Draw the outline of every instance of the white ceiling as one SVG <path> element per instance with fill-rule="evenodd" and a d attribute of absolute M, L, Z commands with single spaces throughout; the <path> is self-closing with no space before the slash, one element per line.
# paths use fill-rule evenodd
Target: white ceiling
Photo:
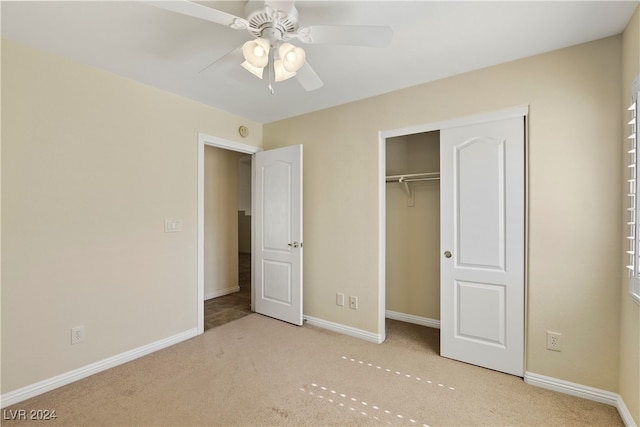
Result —
<path fill-rule="evenodd" d="M 638 1 L 514 1 L 508 2 L 404 1 L 311 1 L 296 1 L 300 26 L 315 24 L 366 25 L 385 25 L 393 28 L 394 37 L 389 48 L 377 48 L 329 45 L 304 45 L 308 62 L 324 82 L 324 87 L 306 93 L 295 78 L 274 85 L 275 94 L 269 94 L 266 81 L 259 80 L 236 64 L 221 61 L 201 72 L 205 67 L 251 38 L 250 33 L 160 9 L 137 1 L 83 1 L 61 2 L 3 1 L 1 5 L 1 31 L 3 36 L 178 94 L 261 123 L 267 123 L 481 68 L 621 33 L 638 5 Z M 244 17 L 244 1 L 210 1 L 198 3 Z"/>

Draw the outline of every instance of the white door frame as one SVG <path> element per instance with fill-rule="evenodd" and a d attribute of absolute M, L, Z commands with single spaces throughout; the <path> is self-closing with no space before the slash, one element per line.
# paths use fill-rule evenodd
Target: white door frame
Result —
<path fill-rule="evenodd" d="M 378 173 L 379 177 L 378 192 L 378 237 L 378 292 L 378 327 L 380 342 L 384 341 L 386 337 L 385 319 L 386 303 L 386 148 L 387 138 L 397 137 L 440 130 L 448 128 L 494 121 L 520 116 L 528 116 L 529 105 L 494 112 L 464 117 L 438 122 L 424 124 L 391 130 L 379 131 L 378 156 Z M 528 255 L 527 247 L 528 243 L 528 147 L 525 135 L 525 291 L 527 287 Z M 526 344 L 526 290 L 525 292 L 525 348 Z"/>
<path fill-rule="evenodd" d="M 204 164 L 205 146 L 211 146 L 248 154 L 253 154 L 262 150 L 262 148 L 216 137 L 200 133 L 198 135 L 197 168 L 198 172 L 197 185 L 197 334 L 202 334 L 204 331 L 204 175 L 205 169 Z"/>

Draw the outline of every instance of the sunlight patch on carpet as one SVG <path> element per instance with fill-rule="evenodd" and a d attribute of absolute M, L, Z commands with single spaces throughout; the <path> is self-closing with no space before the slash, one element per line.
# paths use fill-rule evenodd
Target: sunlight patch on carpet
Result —
<path fill-rule="evenodd" d="M 456 388 L 451 386 L 446 386 L 441 383 L 436 383 L 430 380 L 424 379 L 418 376 L 413 375 L 408 373 L 404 373 L 393 369 L 384 367 L 346 356 L 341 356 L 342 360 L 351 362 L 361 366 L 366 367 L 374 368 L 379 371 L 384 372 L 392 373 L 398 376 L 403 376 L 408 379 L 412 379 L 442 388 L 442 389 L 451 390 L 452 392 Z"/>
<path fill-rule="evenodd" d="M 305 386 L 299 388 L 299 390 L 309 395 L 337 406 L 366 417 L 370 417 L 377 421 L 387 421 L 387 425 L 391 425 L 390 419 L 395 419 L 408 420 L 413 425 L 425 427 L 430 427 L 425 423 L 420 423 L 412 418 L 406 417 L 402 414 L 396 413 L 390 409 L 368 403 L 359 399 L 337 391 L 328 387 L 312 383 L 308 388 Z"/>

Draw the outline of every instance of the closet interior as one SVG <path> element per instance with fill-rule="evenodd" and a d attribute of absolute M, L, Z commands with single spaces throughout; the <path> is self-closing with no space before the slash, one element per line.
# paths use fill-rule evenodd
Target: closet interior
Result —
<path fill-rule="evenodd" d="M 429 132 L 386 138 L 386 317 L 393 319 L 435 327 L 439 326 L 440 316 L 440 131 Z"/>

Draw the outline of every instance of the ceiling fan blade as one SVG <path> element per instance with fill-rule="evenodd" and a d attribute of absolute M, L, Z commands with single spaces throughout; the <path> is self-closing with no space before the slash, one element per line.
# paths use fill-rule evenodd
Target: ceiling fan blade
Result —
<path fill-rule="evenodd" d="M 149 0 L 139 0 L 143 2 L 159 8 L 204 20 L 223 25 L 236 29 L 244 29 L 248 28 L 248 22 L 244 19 L 225 12 L 185 0 L 175 1 Z"/>
<path fill-rule="evenodd" d="M 312 91 L 318 89 L 323 86 L 323 82 L 315 72 L 308 62 L 305 62 L 302 67 L 298 70 L 296 74 L 296 78 L 306 91 Z"/>
<path fill-rule="evenodd" d="M 391 42 L 393 35 L 393 31 L 391 27 L 385 26 L 353 26 L 314 25 L 306 27 L 300 28 L 297 33 L 297 38 L 303 42 L 309 44 L 323 44 L 346 45 L 374 47 L 387 47 Z"/>
<path fill-rule="evenodd" d="M 224 62 L 232 62 L 236 65 L 238 65 L 242 62 L 243 58 L 242 53 L 242 49 L 238 47 L 233 49 L 221 57 L 213 61 L 199 71 L 201 73 L 213 66 L 219 63 Z"/>

